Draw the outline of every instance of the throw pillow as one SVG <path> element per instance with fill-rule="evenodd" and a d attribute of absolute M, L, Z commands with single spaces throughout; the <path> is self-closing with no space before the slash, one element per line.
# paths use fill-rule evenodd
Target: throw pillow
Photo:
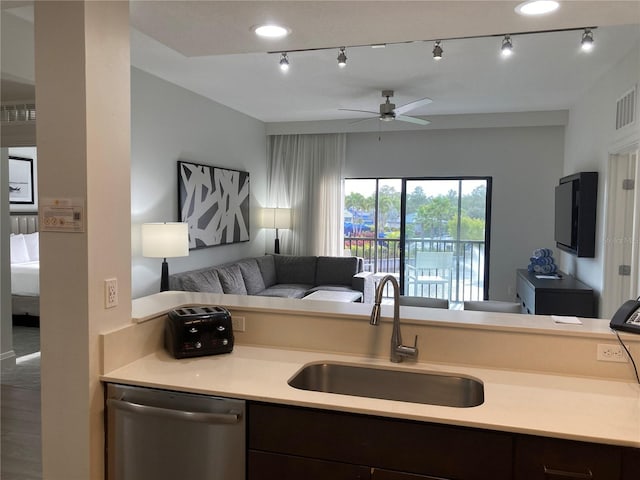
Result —
<path fill-rule="evenodd" d="M 24 239 L 25 241 L 28 254 L 30 261 L 39 261 L 39 235 L 38 231 L 33 233 L 24 235 Z"/>
<path fill-rule="evenodd" d="M 246 259 L 238 262 L 247 292 L 250 295 L 254 295 L 264 290 L 265 286 L 261 272 L 255 259 Z"/>
<path fill-rule="evenodd" d="M 16 235 L 10 236 L 10 251 L 11 263 L 24 263 L 30 261 L 26 243 L 23 234 Z"/>
<path fill-rule="evenodd" d="M 217 270 L 219 279 L 225 294 L 235 294 L 246 295 L 247 291 L 240 268 L 240 267 L 236 264 Z"/>
<path fill-rule="evenodd" d="M 262 275 L 265 288 L 268 288 L 276 284 L 276 273 L 274 257 L 273 255 L 263 255 L 265 256 L 255 258 Z"/>

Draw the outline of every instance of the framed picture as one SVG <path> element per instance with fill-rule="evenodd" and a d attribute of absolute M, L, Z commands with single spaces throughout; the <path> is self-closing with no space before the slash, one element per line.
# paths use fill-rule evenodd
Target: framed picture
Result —
<path fill-rule="evenodd" d="M 249 173 L 247 172 L 191 163 L 178 160 L 178 200 L 180 221 L 188 223 L 189 233 L 189 249 L 196 249 L 249 241 Z"/>
<path fill-rule="evenodd" d="M 34 204 L 33 167 L 33 159 L 11 156 L 9 158 L 9 199 L 11 204 Z"/>

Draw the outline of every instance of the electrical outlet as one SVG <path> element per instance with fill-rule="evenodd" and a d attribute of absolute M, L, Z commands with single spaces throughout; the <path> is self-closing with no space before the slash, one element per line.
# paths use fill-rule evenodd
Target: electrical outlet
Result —
<path fill-rule="evenodd" d="M 117 278 L 112 278 L 110 279 L 105 279 L 104 286 L 105 308 L 112 308 L 118 306 L 118 293 Z"/>
<path fill-rule="evenodd" d="M 626 354 L 623 349 L 621 345 L 615 344 L 597 344 L 597 361 L 617 362 L 624 363 L 628 362 Z"/>
<path fill-rule="evenodd" d="M 234 331 L 243 332 L 245 331 L 245 317 L 236 316 L 232 316 L 232 327 Z"/>

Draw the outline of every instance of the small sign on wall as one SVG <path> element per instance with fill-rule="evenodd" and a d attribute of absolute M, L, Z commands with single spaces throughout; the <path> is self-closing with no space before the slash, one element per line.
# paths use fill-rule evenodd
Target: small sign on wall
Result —
<path fill-rule="evenodd" d="M 84 207 L 84 200 L 80 199 L 58 198 L 52 199 L 51 198 L 41 199 L 40 212 L 40 231 L 55 232 L 85 232 Z"/>

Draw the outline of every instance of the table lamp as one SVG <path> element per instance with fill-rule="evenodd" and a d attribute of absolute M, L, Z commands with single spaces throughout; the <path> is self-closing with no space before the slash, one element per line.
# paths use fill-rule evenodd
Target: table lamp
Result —
<path fill-rule="evenodd" d="M 268 228 L 272 228 L 276 231 L 274 247 L 274 253 L 279 254 L 280 250 L 278 234 L 278 229 L 287 229 L 291 228 L 291 208 L 265 208 L 263 211 L 263 227 Z"/>
<path fill-rule="evenodd" d="M 157 258 L 163 258 L 162 267 L 160 292 L 169 290 L 168 265 L 166 259 L 172 257 L 181 257 L 189 255 L 188 224 L 180 222 L 167 222 L 163 223 L 146 223 L 142 225 L 142 254 L 144 257 Z"/>

